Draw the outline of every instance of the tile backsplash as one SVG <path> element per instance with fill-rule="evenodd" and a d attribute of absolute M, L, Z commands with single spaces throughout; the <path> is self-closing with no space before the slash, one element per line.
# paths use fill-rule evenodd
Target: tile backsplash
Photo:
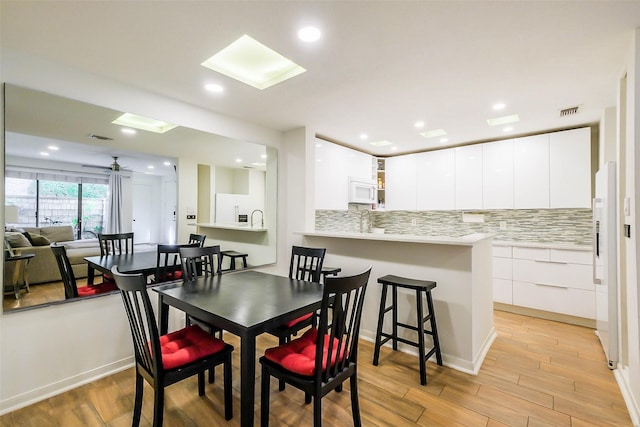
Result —
<path fill-rule="evenodd" d="M 326 231 L 360 232 L 360 223 L 365 231 L 372 227 L 384 228 L 387 234 L 406 234 L 457 237 L 473 233 L 496 233 L 495 240 L 508 241 L 521 241 L 545 243 L 568 243 L 580 245 L 592 245 L 592 209 L 537 209 L 462 211 L 369 211 L 358 205 L 351 205 L 347 211 L 327 210 L 315 210 L 315 231 Z M 463 213 L 483 215 L 484 222 L 463 222 Z"/>

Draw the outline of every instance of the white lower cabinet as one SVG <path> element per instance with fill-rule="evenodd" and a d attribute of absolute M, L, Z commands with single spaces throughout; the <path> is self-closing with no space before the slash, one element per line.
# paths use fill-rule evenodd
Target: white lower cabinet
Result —
<path fill-rule="evenodd" d="M 509 246 L 493 246 L 493 295 L 494 301 L 506 304 L 512 304 L 512 248 Z"/>
<path fill-rule="evenodd" d="M 510 247 L 512 255 L 511 264 L 511 277 L 507 277 L 506 271 L 508 267 L 503 246 L 501 252 L 496 252 L 494 246 L 494 301 L 519 306 L 590 319 L 595 319 L 595 289 L 592 279 L 591 252 L 587 251 L 549 248 Z"/>

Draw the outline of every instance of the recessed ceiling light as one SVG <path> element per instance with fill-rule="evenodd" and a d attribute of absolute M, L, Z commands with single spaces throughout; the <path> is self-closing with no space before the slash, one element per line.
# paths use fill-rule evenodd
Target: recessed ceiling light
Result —
<path fill-rule="evenodd" d="M 125 113 L 112 122 L 114 124 L 152 132 L 162 134 L 177 127 L 177 125 L 162 121 L 140 116 L 130 113 Z"/>
<path fill-rule="evenodd" d="M 122 128 L 121 131 L 123 133 L 131 135 L 136 134 L 136 131 L 134 129 L 128 128 Z"/>
<path fill-rule="evenodd" d="M 267 159 L 267 154 L 262 154 L 260 157 L 263 159 Z"/>
<path fill-rule="evenodd" d="M 43 156 L 49 156 L 49 153 L 47 152 L 40 152 L 39 154 Z"/>
<path fill-rule="evenodd" d="M 508 132 L 513 131 L 513 127 L 509 126 L 504 128 L 503 127 L 503 132 Z"/>
<path fill-rule="evenodd" d="M 414 126 L 417 128 L 423 128 L 425 124 L 425 122 L 423 121 L 419 121 L 415 122 Z"/>
<path fill-rule="evenodd" d="M 210 92 L 215 93 L 222 93 L 224 90 L 223 86 L 214 83 L 210 83 L 205 85 L 205 89 Z"/>
<path fill-rule="evenodd" d="M 378 140 L 380 141 L 375 141 L 370 143 L 371 145 L 379 147 L 385 146 L 392 145 L 392 143 L 386 140 Z"/>
<path fill-rule="evenodd" d="M 420 135 L 426 138 L 428 138 L 446 135 L 448 133 L 443 129 L 435 129 L 426 131 L 420 133 Z"/>
<path fill-rule="evenodd" d="M 299 39 L 305 42 L 314 42 L 320 39 L 321 33 L 319 29 L 315 27 L 311 26 L 306 27 L 302 28 L 298 31 L 298 35 Z"/>
<path fill-rule="evenodd" d="M 50 150 L 55 151 L 59 150 L 59 147 L 53 145 L 49 145 L 47 148 Z"/>
<path fill-rule="evenodd" d="M 205 61 L 201 65 L 256 88 L 262 90 L 293 77 L 306 71 L 304 68 L 245 34 L 241 37 Z"/>
<path fill-rule="evenodd" d="M 501 110 L 505 108 L 506 106 L 506 104 L 502 103 L 497 103 L 493 105 L 493 109 L 496 110 Z"/>
<path fill-rule="evenodd" d="M 266 166 L 266 163 L 260 162 L 255 162 L 251 163 L 251 165 L 260 167 L 262 166 Z"/>
<path fill-rule="evenodd" d="M 235 159 L 236 163 L 241 163 L 242 161 L 242 159 L 241 158 L 237 158 Z"/>
<path fill-rule="evenodd" d="M 448 138 L 441 138 L 439 142 L 442 143 L 446 143 L 448 142 Z"/>
<path fill-rule="evenodd" d="M 167 161 L 166 161 L 162 163 L 164 164 L 163 165 L 167 166 L 171 166 L 171 162 Z"/>
<path fill-rule="evenodd" d="M 389 149 L 392 151 L 397 151 L 398 148 L 395 146 L 394 146 Z"/>
<path fill-rule="evenodd" d="M 360 139 L 364 140 L 368 139 L 368 135 L 364 133 L 363 133 L 361 134 L 360 135 Z"/>
<path fill-rule="evenodd" d="M 514 123 L 520 121 L 519 117 L 516 113 L 515 115 L 511 115 L 499 117 L 491 119 L 487 119 L 487 123 L 491 126 L 503 125 L 505 124 Z"/>
<path fill-rule="evenodd" d="M 149 169 L 153 169 L 156 168 L 152 165 L 148 165 L 147 168 Z"/>

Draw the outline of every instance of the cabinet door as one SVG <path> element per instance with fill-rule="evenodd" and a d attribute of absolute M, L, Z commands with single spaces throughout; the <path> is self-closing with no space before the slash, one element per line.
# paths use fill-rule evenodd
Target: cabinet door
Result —
<path fill-rule="evenodd" d="M 416 170 L 417 179 L 416 202 L 417 210 L 455 210 L 455 154 L 453 149 L 440 150 L 416 154 Z"/>
<path fill-rule="evenodd" d="M 416 155 L 406 155 L 388 158 L 385 161 L 385 176 L 386 180 L 385 197 L 387 210 L 416 210 Z"/>
<path fill-rule="evenodd" d="M 455 148 L 455 204 L 456 209 L 482 209 L 482 146 L 478 144 L 469 146 L 459 147 Z"/>
<path fill-rule="evenodd" d="M 518 209 L 541 208 L 549 208 L 549 136 L 546 134 L 514 139 L 514 207 Z"/>
<path fill-rule="evenodd" d="M 550 208 L 591 208 L 591 136 L 590 127 L 551 133 L 549 142 L 550 174 Z"/>
<path fill-rule="evenodd" d="M 514 207 L 513 154 L 513 140 L 506 140 L 495 142 L 482 144 L 482 167 L 483 171 L 482 190 L 483 209 L 511 209 Z"/>

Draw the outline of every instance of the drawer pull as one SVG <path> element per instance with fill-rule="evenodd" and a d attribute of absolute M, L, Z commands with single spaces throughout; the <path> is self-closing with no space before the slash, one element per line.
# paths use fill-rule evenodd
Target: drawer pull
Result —
<path fill-rule="evenodd" d="M 569 263 L 565 262 L 558 261 L 544 260 L 534 260 L 534 262 L 543 263 L 556 264 L 560 264 L 565 265 Z"/>
<path fill-rule="evenodd" d="M 559 289 L 563 289 L 567 290 L 570 288 L 568 287 L 555 285 L 551 284 L 535 283 L 535 285 L 545 287 L 549 287 Z"/>

